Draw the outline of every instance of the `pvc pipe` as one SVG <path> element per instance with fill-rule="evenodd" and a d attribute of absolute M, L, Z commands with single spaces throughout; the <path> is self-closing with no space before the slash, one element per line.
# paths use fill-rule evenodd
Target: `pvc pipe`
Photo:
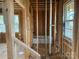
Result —
<path fill-rule="evenodd" d="M 50 29 L 49 36 L 49 54 L 53 53 L 51 52 L 52 44 L 52 0 L 50 0 L 50 26 L 49 31 Z"/>

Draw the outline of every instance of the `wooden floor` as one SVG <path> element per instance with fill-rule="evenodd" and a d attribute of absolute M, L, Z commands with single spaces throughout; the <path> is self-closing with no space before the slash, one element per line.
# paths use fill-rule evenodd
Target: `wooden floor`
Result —
<path fill-rule="evenodd" d="M 7 59 L 7 45 L 5 44 L 0 44 L 0 59 Z M 24 50 L 19 47 L 17 49 L 16 55 L 16 59 L 24 59 L 24 51 L 23 53 Z"/>
<path fill-rule="evenodd" d="M 52 54 L 50 57 L 48 54 L 47 58 L 45 54 L 46 52 L 45 45 L 39 45 L 39 53 L 41 54 L 42 58 L 40 59 L 68 59 L 66 57 L 62 56 L 60 56 L 62 55 L 58 53 L 56 54 Z M 0 59 L 7 59 L 7 48 L 6 44 L 0 44 Z M 16 59 L 25 59 L 24 56 L 24 51 L 23 53 L 24 49 L 23 51 L 22 47 L 17 47 L 17 51 L 18 50 L 16 54 L 17 58 L 16 56 Z M 33 46 L 33 48 L 34 48 L 34 47 Z M 53 51 L 52 50 L 52 52 L 53 52 Z"/>
<path fill-rule="evenodd" d="M 47 54 L 47 57 L 46 54 L 46 49 L 44 44 L 39 44 L 39 49 L 38 47 L 39 51 L 40 55 L 41 53 L 42 59 L 69 59 L 66 57 L 61 55 L 61 53 L 56 51 L 57 50 L 52 47 L 52 55 Z M 36 50 L 36 44 L 34 44 L 32 48 Z M 47 50 L 48 50 L 48 49 L 47 48 Z M 48 54 L 48 51 L 47 52 Z"/>
<path fill-rule="evenodd" d="M 0 59 L 7 59 L 7 48 L 6 44 L 0 44 Z"/>

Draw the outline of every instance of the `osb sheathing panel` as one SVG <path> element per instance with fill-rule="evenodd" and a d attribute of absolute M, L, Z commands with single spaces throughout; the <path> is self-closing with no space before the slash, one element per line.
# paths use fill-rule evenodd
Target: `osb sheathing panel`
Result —
<path fill-rule="evenodd" d="M 0 43 L 6 43 L 6 33 L 0 33 Z M 19 38 L 19 33 L 15 33 L 16 38 Z"/>
<path fill-rule="evenodd" d="M 6 34 L 4 33 L 0 33 L 0 43 L 5 43 L 6 41 Z"/>
<path fill-rule="evenodd" d="M 72 53 L 72 49 L 67 45 L 70 45 L 66 42 L 64 42 L 63 47 L 63 51 L 65 55 L 69 58 L 71 58 Z"/>

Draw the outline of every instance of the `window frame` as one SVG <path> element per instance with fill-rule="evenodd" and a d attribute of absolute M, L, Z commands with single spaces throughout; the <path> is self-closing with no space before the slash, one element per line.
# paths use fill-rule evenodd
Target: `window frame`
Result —
<path fill-rule="evenodd" d="M 6 33 L 6 28 L 6 26 L 4 30 L 5 30 L 4 32 L 0 32 L 1 33 Z M 0 25 L 4 25 L 5 27 L 4 17 L 3 20 L 4 24 L 0 24 Z M 0 16 L 3 16 L 1 13 Z"/>
<path fill-rule="evenodd" d="M 67 41 L 72 41 L 73 38 L 74 37 L 70 38 L 65 35 L 65 30 L 67 29 L 68 30 L 72 30 L 73 31 L 73 27 L 72 29 L 65 28 L 65 23 L 68 22 L 73 22 L 74 16 L 73 19 L 70 20 L 65 18 L 67 14 L 65 14 L 67 10 L 65 10 L 65 8 L 68 4 L 73 3 L 75 2 L 71 1 L 68 1 L 64 3 L 63 8 L 63 33 L 64 39 L 69 40 Z M 73 34 L 72 32 L 72 37 L 73 36 Z M 74 23 L 73 24 L 74 26 Z"/>
<path fill-rule="evenodd" d="M 14 16 L 18 15 L 18 22 L 20 19 L 19 19 L 19 14 L 14 14 Z M 6 33 L 6 26 L 5 26 L 5 31 L 4 32 L 0 32 L 0 33 Z M 19 26 L 18 26 L 18 32 L 16 32 L 14 31 L 15 33 L 18 33 L 20 30 L 19 30 Z M 3 14 L 0 14 L 0 16 L 3 16 Z M 5 25 L 4 19 L 3 19 L 4 25 Z M 13 22 L 13 25 L 18 23 L 15 23 Z M 0 24 L 1 26 L 2 24 Z M 15 28 L 15 26 L 14 27 Z M 19 25 L 19 24 L 18 24 Z"/>
<path fill-rule="evenodd" d="M 18 22 L 19 27 L 18 25 L 18 32 L 14 32 L 16 31 L 13 32 L 18 33 L 20 30 L 19 26 L 20 26 L 20 22 L 19 21 L 20 21 L 19 14 L 16 14 L 13 16 L 18 15 L 18 21 L 19 23 Z M 17 24 L 18 23 L 13 23 L 13 24 Z M 15 26 L 14 27 L 15 29 Z"/>

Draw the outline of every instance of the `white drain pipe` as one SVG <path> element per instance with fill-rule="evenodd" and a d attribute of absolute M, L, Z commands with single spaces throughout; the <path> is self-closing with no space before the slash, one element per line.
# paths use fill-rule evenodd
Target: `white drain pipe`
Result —
<path fill-rule="evenodd" d="M 50 0 L 50 26 L 49 31 L 50 29 L 49 36 L 49 54 L 51 54 L 51 50 L 52 44 L 52 0 Z"/>

